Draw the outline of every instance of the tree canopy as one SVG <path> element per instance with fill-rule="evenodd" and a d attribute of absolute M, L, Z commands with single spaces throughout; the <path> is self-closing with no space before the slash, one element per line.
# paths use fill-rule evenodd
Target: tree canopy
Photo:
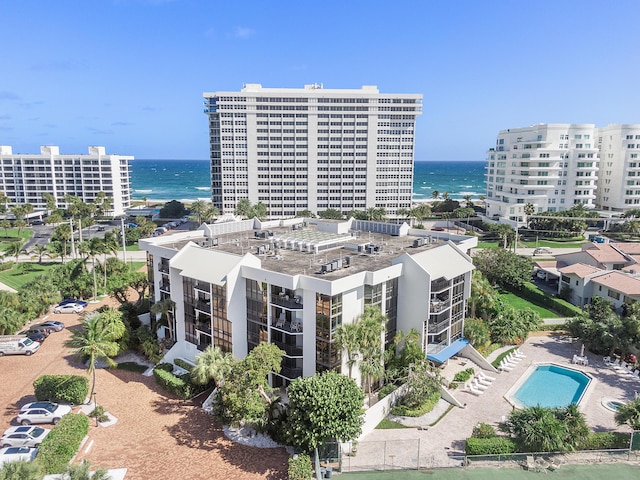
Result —
<path fill-rule="evenodd" d="M 357 438 L 361 433 L 364 393 L 353 380 L 341 374 L 331 371 L 327 371 L 310 377 L 298 378 L 290 384 L 288 391 L 289 405 L 288 420 L 285 426 L 285 437 L 289 443 L 306 451 L 310 452 L 325 442 L 336 439 L 345 442 Z"/>
<path fill-rule="evenodd" d="M 533 274 L 533 263 L 530 259 L 501 248 L 494 248 L 490 249 L 483 249 L 473 256 L 473 263 L 478 268 L 491 284 L 497 284 L 501 286 L 517 290 L 522 289 L 526 282 L 530 281 Z"/>

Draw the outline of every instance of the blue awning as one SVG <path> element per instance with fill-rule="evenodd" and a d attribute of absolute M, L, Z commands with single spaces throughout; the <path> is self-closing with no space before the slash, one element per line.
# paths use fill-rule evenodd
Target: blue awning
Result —
<path fill-rule="evenodd" d="M 459 339 L 454 342 L 437 353 L 433 354 L 428 354 L 427 357 L 428 360 L 439 363 L 443 363 L 453 356 L 460 352 L 461 350 L 469 344 L 469 340 L 465 339 Z"/>

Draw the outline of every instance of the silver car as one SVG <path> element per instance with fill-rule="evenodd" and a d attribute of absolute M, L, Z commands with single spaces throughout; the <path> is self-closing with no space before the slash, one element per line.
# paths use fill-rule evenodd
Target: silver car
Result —
<path fill-rule="evenodd" d="M 81 305 L 73 303 L 63 305 L 59 305 L 54 308 L 54 313 L 58 314 L 63 313 L 79 313 L 83 311 L 84 307 Z"/>
<path fill-rule="evenodd" d="M 0 449 L 0 466 L 6 463 L 14 462 L 19 461 L 32 461 L 35 457 L 37 453 L 38 449 L 37 448 L 19 447 L 8 447 Z"/>
<path fill-rule="evenodd" d="M 16 427 L 12 427 L 5 431 L 0 440 L 0 447 L 38 447 L 44 438 L 48 435 L 51 430 L 40 427 L 28 426 L 20 426 Z"/>
<path fill-rule="evenodd" d="M 71 407 L 67 405 L 59 405 L 54 403 L 44 402 L 36 402 L 33 404 L 24 406 L 17 417 L 17 421 L 22 425 L 26 425 L 42 423 L 48 423 L 57 424 L 61 418 L 63 416 L 71 412 Z"/>

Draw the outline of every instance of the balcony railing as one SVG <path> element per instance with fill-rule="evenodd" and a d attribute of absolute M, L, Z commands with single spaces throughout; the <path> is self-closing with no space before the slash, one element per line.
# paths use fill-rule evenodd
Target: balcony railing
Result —
<path fill-rule="evenodd" d="M 302 376 L 302 369 L 298 368 L 282 367 L 280 372 L 280 376 L 281 375 L 289 379 L 294 379 Z"/>
<path fill-rule="evenodd" d="M 289 309 L 302 309 L 303 307 L 302 301 L 300 296 L 294 296 L 290 297 L 289 295 L 271 295 L 271 303 Z"/>
<path fill-rule="evenodd" d="M 195 286 L 196 289 L 206 292 L 210 292 L 210 284 L 205 282 L 197 282 Z"/>
<path fill-rule="evenodd" d="M 445 330 L 449 327 L 450 323 L 448 318 L 447 320 L 437 323 L 433 324 L 429 323 L 428 328 L 428 333 L 431 334 L 436 334 L 441 332 Z"/>
<path fill-rule="evenodd" d="M 302 357 L 303 355 L 303 349 L 300 347 L 280 342 L 272 342 L 281 349 L 284 350 L 286 355 L 292 357 Z"/>
<path fill-rule="evenodd" d="M 431 290 L 433 293 L 441 291 L 446 289 L 450 287 L 450 282 L 445 280 L 446 281 L 432 281 L 431 284 Z"/>
<path fill-rule="evenodd" d="M 169 273 L 169 266 L 168 264 L 160 263 L 158 265 L 158 270 L 163 273 Z"/>
<path fill-rule="evenodd" d="M 159 287 L 161 291 L 170 292 L 170 284 L 168 283 L 161 283 Z"/>
<path fill-rule="evenodd" d="M 195 308 L 202 311 L 206 312 L 210 312 L 211 310 L 211 306 L 210 302 L 201 301 L 197 301 L 195 305 Z"/>
<path fill-rule="evenodd" d="M 450 307 L 450 302 L 448 301 L 431 301 L 430 304 L 430 311 L 432 314 L 441 312 Z"/>

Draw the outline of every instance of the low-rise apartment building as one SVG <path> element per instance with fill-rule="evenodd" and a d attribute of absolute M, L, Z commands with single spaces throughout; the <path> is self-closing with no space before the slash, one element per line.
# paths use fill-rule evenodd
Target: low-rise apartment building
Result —
<path fill-rule="evenodd" d="M 336 344 L 336 329 L 339 325 L 356 322 L 366 306 L 378 306 L 387 318 L 384 345 L 390 344 L 398 331 L 418 330 L 426 356 L 435 362 L 442 362 L 466 346 L 463 335 L 466 300 L 470 293 L 472 262 L 466 252 L 477 244 L 477 238 L 411 229 L 406 225 L 351 220 L 345 221 L 298 219 L 264 222 L 250 220 L 203 225 L 199 230 L 140 240 L 140 247 L 147 252 L 152 296 L 158 302 L 169 298 L 173 303 L 170 325 L 164 333 L 175 342 L 165 359 L 181 357 L 192 361 L 206 346 L 216 345 L 240 359 L 261 342 L 272 342 L 285 351 L 281 374 L 271 376 L 272 386 L 285 386 L 295 378 L 326 370 L 348 373 L 347 360 Z"/>
<path fill-rule="evenodd" d="M 0 189 L 9 200 L 8 206 L 30 203 L 36 211 L 47 211 L 47 205 L 43 193 L 49 193 L 55 198 L 57 208 L 66 208 L 65 195 L 72 195 L 79 198 L 86 203 L 93 203 L 99 192 L 104 192 L 108 198 L 112 199 L 111 209 L 104 214 L 115 216 L 122 215 L 131 204 L 130 168 L 129 163 L 134 157 L 111 154 L 107 154 L 104 146 L 89 146 L 87 154 L 60 154 L 58 146 L 41 146 L 39 154 L 27 154 L 13 153 L 11 146 L 0 146 Z"/>

